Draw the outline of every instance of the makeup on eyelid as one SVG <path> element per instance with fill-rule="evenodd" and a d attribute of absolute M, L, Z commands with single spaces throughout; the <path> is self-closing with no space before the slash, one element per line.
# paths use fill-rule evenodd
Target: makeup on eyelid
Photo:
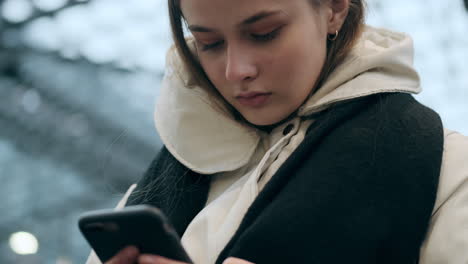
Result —
<path fill-rule="evenodd" d="M 260 30 L 260 32 L 258 32 L 246 33 L 248 37 L 254 41 L 259 42 L 268 42 L 276 38 L 280 33 L 284 27 L 285 25 L 281 24 L 283 25 L 278 26 L 268 27 L 267 30 Z M 197 42 L 201 47 L 201 51 L 206 51 L 214 48 L 217 47 L 225 41 L 221 39 L 221 40 L 217 41 L 216 38 L 212 38 L 213 40 L 204 39 L 196 36 L 199 33 L 195 33 L 194 36 Z M 214 33 L 203 33 L 206 34 L 216 34 Z"/>
<path fill-rule="evenodd" d="M 308 1 L 298 1 L 242 0 L 230 1 L 195 0 L 191 1 L 182 1 L 182 10 L 190 29 L 196 40 L 197 53 L 200 65 L 213 86 L 225 100 L 229 104 L 250 123 L 257 125 L 266 125 L 276 123 L 287 117 L 301 105 L 313 89 L 326 57 L 327 19 L 327 12 L 318 13 L 311 9 Z M 249 93 L 260 91 L 268 94 L 237 98 L 236 95 L 242 92 Z"/>

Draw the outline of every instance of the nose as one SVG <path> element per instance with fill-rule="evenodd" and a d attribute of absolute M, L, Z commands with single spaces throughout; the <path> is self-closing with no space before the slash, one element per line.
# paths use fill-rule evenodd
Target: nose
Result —
<path fill-rule="evenodd" d="M 256 78 L 258 74 L 258 69 L 254 62 L 253 57 L 244 48 L 240 47 L 236 47 L 231 45 L 227 50 L 226 66 L 225 71 L 225 76 L 228 81 L 239 81 L 250 80 Z"/>

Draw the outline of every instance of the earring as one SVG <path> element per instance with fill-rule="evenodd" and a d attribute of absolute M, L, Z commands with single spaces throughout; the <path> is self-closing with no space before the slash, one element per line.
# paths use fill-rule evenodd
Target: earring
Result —
<path fill-rule="evenodd" d="M 339 32 L 337 29 L 335 34 L 329 34 L 328 36 L 328 40 L 333 41 L 335 41 L 337 38 L 339 34 Z"/>

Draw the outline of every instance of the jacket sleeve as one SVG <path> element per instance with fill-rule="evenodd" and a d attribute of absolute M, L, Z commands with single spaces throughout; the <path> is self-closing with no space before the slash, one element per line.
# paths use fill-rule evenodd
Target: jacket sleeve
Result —
<path fill-rule="evenodd" d="M 120 200 L 115 208 L 115 210 L 119 210 L 125 207 L 125 205 L 130 195 L 137 185 L 136 184 L 132 184 L 126 192 L 121 200 Z M 94 251 L 92 250 L 86 262 L 86 264 L 102 264 L 102 263 L 96 255 Z"/>
<path fill-rule="evenodd" d="M 436 202 L 434 207 L 428 232 L 420 252 L 420 264 L 457 263 L 468 263 L 468 137 L 462 135 L 453 131 L 446 130 L 445 135 L 444 150 Z"/>

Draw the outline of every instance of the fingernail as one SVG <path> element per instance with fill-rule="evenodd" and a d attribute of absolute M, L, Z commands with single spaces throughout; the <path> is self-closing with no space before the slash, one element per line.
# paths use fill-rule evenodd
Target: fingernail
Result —
<path fill-rule="evenodd" d="M 154 263 L 161 259 L 157 256 L 151 255 L 141 255 L 139 258 L 139 262 L 144 264 L 145 263 Z"/>
<path fill-rule="evenodd" d="M 138 254 L 138 249 L 134 246 L 129 246 L 124 249 L 124 254 L 127 256 L 132 256 Z"/>

